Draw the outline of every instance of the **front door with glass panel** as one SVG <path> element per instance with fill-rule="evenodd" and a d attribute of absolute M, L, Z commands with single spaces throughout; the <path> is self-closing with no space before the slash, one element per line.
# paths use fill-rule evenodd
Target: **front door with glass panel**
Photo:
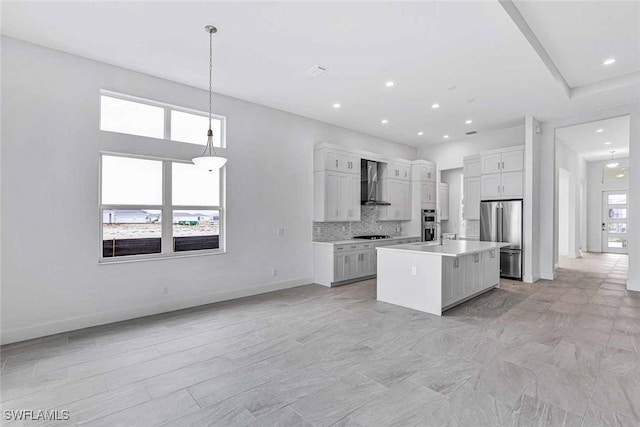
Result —
<path fill-rule="evenodd" d="M 627 244 L 627 219 L 629 215 L 628 208 L 628 195 L 627 191 L 604 191 L 602 205 L 603 209 L 602 218 L 602 252 L 628 253 Z"/>

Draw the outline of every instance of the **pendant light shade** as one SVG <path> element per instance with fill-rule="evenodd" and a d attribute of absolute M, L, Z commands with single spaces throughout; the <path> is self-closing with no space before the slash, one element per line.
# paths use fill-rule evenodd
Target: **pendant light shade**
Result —
<path fill-rule="evenodd" d="M 205 30 L 209 35 L 209 99 L 209 128 L 207 134 L 207 144 L 201 156 L 192 159 L 193 164 L 200 168 L 210 171 L 218 170 L 226 164 L 227 160 L 226 158 L 217 156 L 213 142 L 213 133 L 211 124 L 212 108 L 212 35 L 217 32 L 216 27 L 209 25 L 205 26 Z"/>
<path fill-rule="evenodd" d="M 610 162 L 606 164 L 606 167 L 611 169 L 615 168 L 619 166 L 619 162 L 615 161 L 614 159 L 614 155 L 615 151 L 611 151 L 611 160 Z"/>

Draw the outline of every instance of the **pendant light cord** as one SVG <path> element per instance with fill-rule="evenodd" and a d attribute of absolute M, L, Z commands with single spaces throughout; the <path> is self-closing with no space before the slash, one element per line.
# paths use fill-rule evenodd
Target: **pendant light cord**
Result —
<path fill-rule="evenodd" d="M 208 155 L 216 157 L 217 155 L 213 146 L 212 119 L 212 71 L 213 51 L 212 47 L 213 29 L 209 29 L 209 48 L 210 53 L 209 60 L 209 114 L 208 116 L 209 124 L 207 144 L 204 150 L 202 156 L 204 157 L 208 151 Z"/>

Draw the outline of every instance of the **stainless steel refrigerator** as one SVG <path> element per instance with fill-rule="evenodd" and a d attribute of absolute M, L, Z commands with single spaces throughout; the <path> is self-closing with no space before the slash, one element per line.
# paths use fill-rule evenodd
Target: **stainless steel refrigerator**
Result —
<path fill-rule="evenodd" d="M 522 264 L 523 260 L 522 251 L 522 200 L 512 200 L 508 201 L 485 201 L 481 202 L 480 211 L 480 240 L 484 241 L 503 242 L 511 244 L 501 249 L 500 254 L 500 267 L 501 277 L 516 279 L 522 280 Z"/>

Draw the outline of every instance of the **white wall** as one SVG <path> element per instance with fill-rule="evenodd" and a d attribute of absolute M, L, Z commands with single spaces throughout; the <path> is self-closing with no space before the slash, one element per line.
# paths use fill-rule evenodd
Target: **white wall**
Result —
<path fill-rule="evenodd" d="M 563 127 L 626 115 L 630 115 L 630 164 L 640 164 L 640 107 L 639 103 L 635 103 L 591 112 L 559 120 L 545 122 L 541 123 L 542 129 L 540 171 L 540 196 L 537 202 L 540 218 L 540 246 L 539 256 L 541 277 L 545 279 L 553 279 L 555 275 L 554 270 L 555 261 L 557 257 L 557 231 L 554 211 L 557 199 L 557 189 L 555 185 L 555 129 Z M 640 290 L 640 217 L 636 218 L 631 217 L 629 221 L 629 248 L 630 264 L 628 284 L 629 289 Z M 640 209 L 640 185 L 630 189 L 630 210 Z M 630 168 L 630 182 L 640 181 L 640 170 L 636 170 L 634 175 L 634 168 Z M 634 241 L 638 241 L 638 246 L 634 246 Z"/>
<path fill-rule="evenodd" d="M 463 157 L 476 155 L 484 151 L 525 144 L 524 125 L 511 128 L 499 130 L 466 138 L 462 140 L 421 147 L 418 151 L 418 158 L 436 162 L 438 171 L 463 167 Z"/>
<path fill-rule="evenodd" d="M 461 198 L 461 183 L 463 172 L 463 168 L 458 168 L 441 171 L 441 182 L 449 184 L 449 220 L 442 222 L 443 232 L 460 234 L 460 212 L 461 206 L 460 202 Z"/>
<path fill-rule="evenodd" d="M 587 199 L 587 250 L 590 252 L 601 252 L 601 247 L 602 234 L 601 230 L 602 218 L 602 192 L 609 190 L 629 190 L 629 180 L 614 182 L 602 183 L 603 168 L 609 160 L 600 161 L 588 162 L 587 167 L 588 192 Z M 620 166 L 629 167 L 629 158 L 619 158 Z"/>
<path fill-rule="evenodd" d="M 564 170 L 566 174 L 566 194 L 559 193 L 559 200 L 563 200 L 567 203 L 566 207 L 567 211 L 562 214 L 558 208 L 557 216 L 560 220 L 557 225 L 562 224 L 562 215 L 568 215 L 566 226 L 572 229 L 565 229 L 565 241 L 569 246 L 559 251 L 559 254 L 573 258 L 580 257 L 580 250 L 586 250 L 585 242 L 581 240 L 581 236 L 584 236 L 586 227 L 583 214 L 584 204 L 581 200 L 580 195 L 580 187 L 587 185 L 587 161 L 562 141 L 556 137 L 556 173 L 558 178 L 560 178 L 560 171 Z M 560 208 L 560 202 L 556 205 Z"/>
<path fill-rule="evenodd" d="M 102 265 L 98 263 L 99 246 L 98 181 L 99 150 L 188 159 L 200 153 L 202 147 L 99 131 L 99 89 L 106 89 L 201 110 L 208 108 L 205 91 L 3 37 L 2 42 L 2 256 L 2 342 L 8 342 L 311 282 L 312 271 L 312 146 L 319 142 L 329 142 L 397 158 L 415 159 L 416 149 L 255 104 L 218 95 L 214 96 L 214 112 L 228 116 L 227 149 L 222 151 L 229 159 L 227 170 L 227 254 Z M 285 236 L 276 235 L 277 226 L 286 228 Z M 169 286 L 169 296 L 161 296 L 163 287 Z M 278 278 L 270 276 L 273 268 L 278 268 Z"/>
<path fill-rule="evenodd" d="M 559 241 L 559 254 L 562 256 L 569 256 L 570 252 L 569 247 L 574 242 L 570 242 L 570 231 L 569 227 L 570 221 L 570 210 L 569 206 L 571 173 L 562 168 L 559 168 L 559 179 L 558 183 L 559 189 L 558 217 Z"/>
<path fill-rule="evenodd" d="M 523 209 L 523 250 L 524 258 L 523 281 L 530 283 L 536 282 L 540 278 L 539 259 L 539 250 L 540 238 L 538 205 L 540 190 L 541 127 L 540 123 L 534 116 L 525 116 L 525 123 L 524 134 L 525 142 L 525 175 Z"/>
<path fill-rule="evenodd" d="M 636 213 L 640 213 L 640 185 L 636 184 L 630 188 L 629 194 L 630 202 L 629 208 L 631 212 L 637 212 L 628 219 L 629 237 L 628 247 L 629 253 L 629 269 L 627 285 L 627 289 L 640 292 L 640 216 Z M 640 102 L 629 107 L 630 119 L 630 143 L 629 164 L 635 166 L 629 168 L 629 182 L 640 183 L 640 157 Z"/>

